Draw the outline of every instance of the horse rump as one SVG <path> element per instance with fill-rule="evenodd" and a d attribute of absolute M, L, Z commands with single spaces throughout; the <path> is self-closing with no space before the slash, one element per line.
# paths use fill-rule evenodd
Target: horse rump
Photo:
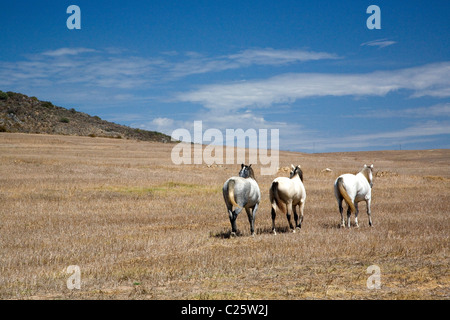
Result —
<path fill-rule="evenodd" d="M 229 191 L 225 194 L 223 195 L 228 197 L 228 199 L 225 199 L 225 202 L 230 203 L 235 207 L 241 207 L 236 203 L 234 193 L 235 184 L 235 180 L 231 179 L 228 182 L 227 187 L 227 191 Z"/>
<path fill-rule="evenodd" d="M 336 195 L 344 199 L 351 211 L 351 213 L 357 212 L 354 204 L 347 192 L 344 185 L 343 178 L 341 177 L 339 177 L 336 183 L 336 187 L 337 191 Z"/>
<path fill-rule="evenodd" d="M 281 199 L 279 195 L 278 186 L 278 182 L 276 181 L 274 181 L 271 186 L 270 191 L 270 201 L 275 211 L 277 206 L 282 212 L 282 213 L 286 214 L 287 213 L 287 209 L 286 205 Z"/>

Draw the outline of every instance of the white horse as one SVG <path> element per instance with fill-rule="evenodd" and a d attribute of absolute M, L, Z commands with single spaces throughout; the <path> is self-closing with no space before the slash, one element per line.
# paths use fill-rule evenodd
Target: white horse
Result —
<path fill-rule="evenodd" d="M 357 174 L 343 174 L 337 178 L 334 184 L 334 190 L 336 199 L 337 199 L 339 210 L 341 217 L 341 227 L 345 227 L 342 202 L 344 199 L 348 206 L 347 213 L 347 226 L 350 227 L 350 217 L 352 212 L 355 212 L 355 221 L 356 227 L 359 227 L 357 218 L 359 210 L 358 209 L 358 202 L 365 201 L 367 208 L 367 212 L 369 219 L 369 226 L 372 226 L 371 211 L 370 207 L 371 203 L 371 189 L 373 185 L 373 164 L 370 166 L 364 165 L 363 169 Z"/>
<path fill-rule="evenodd" d="M 291 168 L 290 177 L 277 177 L 272 183 L 270 190 L 270 200 L 272 207 L 271 211 L 272 219 L 272 230 L 273 234 L 276 234 L 275 227 L 275 221 L 277 208 L 286 215 L 291 231 L 296 233 L 291 221 L 291 212 L 294 212 L 295 227 L 300 229 L 303 220 L 303 216 L 306 197 L 306 192 L 303 183 L 303 173 L 299 165 L 295 167 L 291 164 Z M 295 208 L 299 205 L 300 217 L 299 217 Z"/>
<path fill-rule="evenodd" d="M 237 230 L 236 223 L 236 219 L 239 213 L 245 208 L 249 222 L 252 236 L 255 236 L 254 227 L 256 213 L 260 202 L 261 196 L 260 190 L 255 178 L 251 164 L 248 166 L 242 164 L 241 169 L 239 173 L 239 177 L 231 177 L 224 183 L 223 190 L 223 195 L 225 203 L 226 204 L 232 229 L 231 235 L 235 237 Z M 235 209 L 232 210 L 234 205 Z"/>

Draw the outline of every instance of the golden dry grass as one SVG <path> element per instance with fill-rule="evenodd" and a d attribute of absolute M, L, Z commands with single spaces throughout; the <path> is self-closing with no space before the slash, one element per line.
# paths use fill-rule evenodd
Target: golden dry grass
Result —
<path fill-rule="evenodd" d="M 239 171 L 239 164 L 214 167 L 203 165 L 173 165 L 169 154 L 174 145 L 111 139 L 1 133 L 0 141 L 0 298 L 7 299 L 354 299 L 448 299 L 450 294 L 449 257 L 448 253 L 450 222 L 450 150 L 372 152 L 321 154 L 280 153 L 281 166 L 301 163 L 304 173 L 307 196 L 304 222 L 301 231 L 294 234 L 288 232 L 286 217 L 277 215 L 278 235 L 272 235 L 268 189 L 275 176 L 260 176 L 257 164 L 255 172 L 262 191 L 262 202 L 256 220 L 257 235 L 251 238 L 247 217 L 243 213 L 237 220 L 240 236 L 230 239 L 230 226 L 221 192 L 222 182 Z M 372 212 L 374 227 L 369 227 L 363 203 L 360 212 L 360 228 L 342 229 L 338 227 L 340 218 L 333 192 L 333 181 L 341 173 L 358 171 L 364 163 L 374 163 L 377 174 L 374 182 Z M 378 265 L 381 270 L 381 290 L 369 290 L 366 285 L 369 265 Z M 81 272 L 81 289 L 69 290 L 66 284 L 70 274 L 66 273 L 68 265 L 79 265 Z M 322 172 L 326 168 L 331 168 L 333 172 Z"/>

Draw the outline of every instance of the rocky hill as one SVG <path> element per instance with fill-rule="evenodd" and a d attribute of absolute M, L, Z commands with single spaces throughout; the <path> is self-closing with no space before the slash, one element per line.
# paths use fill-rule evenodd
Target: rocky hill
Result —
<path fill-rule="evenodd" d="M 72 135 L 96 137 L 102 137 L 131 139 L 148 141 L 171 142 L 170 136 L 163 134 L 159 132 L 136 129 L 103 120 L 97 116 L 92 116 L 82 112 L 53 105 L 51 102 L 38 100 L 36 97 L 29 97 L 23 94 L 12 92 L 6 92 L 0 91 L 0 132 L 42 133 L 51 134 Z"/>

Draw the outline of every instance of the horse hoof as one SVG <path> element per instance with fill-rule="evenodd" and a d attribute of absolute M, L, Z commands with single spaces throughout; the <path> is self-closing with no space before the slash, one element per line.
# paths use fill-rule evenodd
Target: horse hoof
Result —
<path fill-rule="evenodd" d="M 274 235 L 278 235 L 277 234 L 275 230 L 272 230 L 272 234 Z"/>
<path fill-rule="evenodd" d="M 291 229 L 291 233 L 296 233 L 296 229 Z"/>
<path fill-rule="evenodd" d="M 236 232 L 231 232 L 230 237 L 231 238 L 235 238 L 236 236 Z"/>

